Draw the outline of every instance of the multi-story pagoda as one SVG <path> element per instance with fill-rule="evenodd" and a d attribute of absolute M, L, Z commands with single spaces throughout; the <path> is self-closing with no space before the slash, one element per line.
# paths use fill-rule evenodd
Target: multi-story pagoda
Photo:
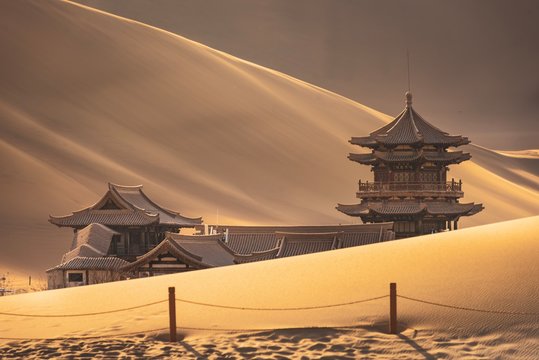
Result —
<path fill-rule="evenodd" d="M 167 232 L 178 232 L 181 227 L 192 227 L 202 224 L 202 218 L 191 218 L 183 216 L 180 213 L 163 208 L 148 197 L 142 190 L 142 185 L 136 186 L 124 186 L 109 183 L 107 192 L 98 202 L 89 207 L 65 216 L 50 216 L 49 222 L 60 227 L 71 227 L 74 231 L 74 237 L 70 253 L 64 255 L 64 261 L 77 256 L 109 256 L 114 255 L 129 261 L 145 253 L 163 240 Z"/>
<path fill-rule="evenodd" d="M 374 174 L 374 182 L 360 182 L 357 196 L 362 202 L 352 205 L 338 205 L 336 209 L 350 216 L 360 217 L 364 223 L 395 221 L 395 230 L 397 237 L 406 237 L 448 230 L 457 229 L 459 217 L 474 215 L 483 209 L 482 204 L 466 203 L 459 203 L 459 199 L 463 197 L 462 182 L 447 179 L 448 166 L 460 163 L 471 158 L 471 154 L 460 151 L 448 151 L 448 148 L 469 144 L 468 138 L 463 136 L 453 136 L 435 127 L 422 118 L 412 107 L 412 93 L 406 92 L 406 107 L 393 121 L 364 137 L 353 137 L 349 143 L 370 149 L 371 153 L 361 154 L 350 154 L 348 158 L 361 164 L 371 166 Z"/>

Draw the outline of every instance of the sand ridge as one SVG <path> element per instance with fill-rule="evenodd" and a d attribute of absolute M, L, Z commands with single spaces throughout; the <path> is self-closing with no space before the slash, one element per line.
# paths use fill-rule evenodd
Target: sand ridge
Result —
<path fill-rule="evenodd" d="M 429 353 L 448 352 L 444 357 L 457 358 L 460 350 L 489 359 L 498 351 L 506 351 L 509 358 L 530 359 L 539 352 L 538 329 L 537 325 L 539 289 L 536 275 L 539 270 L 537 262 L 539 217 L 531 217 L 501 223 L 372 245 L 262 262 L 178 274 L 12 296 L 0 298 L 0 307 L 4 313 L 45 315 L 50 317 L 36 317 L 1 315 L 0 338 L 44 338 L 67 337 L 66 344 L 71 344 L 81 338 L 98 336 L 104 339 L 83 340 L 98 347 L 123 333 L 146 332 L 155 329 L 166 329 L 168 322 L 167 286 L 176 286 L 178 330 L 185 342 L 199 351 L 205 351 L 201 345 L 216 341 L 217 351 L 237 351 L 238 335 L 231 336 L 230 341 L 219 342 L 230 329 L 250 329 L 245 337 L 245 347 L 250 348 L 271 342 L 289 342 L 288 337 L 302 336 L 303 330 L 277 331 L 277 337 L 269 338 L 275 329 L 315 327 L 338 328 L 351 326 L 366 330 L 355 337 L 364 338 L 375 337 L 372 353 L 383 350 L 391 338 L 386 336 L 388 307 L 388 286 L 391 281 L 398 283 L 398 307 L 400 327 L 404 335 Z M 350 343 L 345 332 L 336 331 L 329 338 L 333 345 Z M 415 347 L 404 338 L 393 349 Z M 48 346 L 49 341 L 33 340 L 28 346 Z M 304 347 L 290 344 L 285 351 L 304 351 Z M 146 346 L 135 339 L 132 347 Z M 296 307 L 322 307 L 298 311 Z M 61 340 L 54 340 L 54 346 L 62 348 Z M 354 300 L 377 298 L 369 301 L 349 303 Z M 347 303 L 348 305 L 329 307 L 323 305 Z M 146 352 L 151 346 L 162 347 L 161 342 L 145 347 Z M 65 315 L 85 314 L 79 318 Z M 124 307 L 130 310 L 110 312 Z M 309 347 L 324 341 L 312 341 Z M 21 344 L 12 347 L 24 351 Z M 330 351 L 317 345 L 318 351 Z M 167 331 L 161 330 L 160 341 Z M 102 315 L 93 312 L 108 312 Z"/>

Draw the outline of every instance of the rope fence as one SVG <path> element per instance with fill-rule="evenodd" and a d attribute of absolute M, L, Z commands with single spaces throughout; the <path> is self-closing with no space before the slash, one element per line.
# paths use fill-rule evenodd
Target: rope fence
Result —
<path fill-rule="evenodd" d="M 458 306 L 451 305 L 439 303 L 423 300 L 402 295 L 397 295 L 397 297 L 412 301 L 441 307 L 454 309 L 468 311 L 497 314 L 510 315 L 539 316 L 539 313 L 527 312 L 520 312 L 497 310 L 490 310 L 474 308 Z"/>
<path fill-rule="evenodd" d="M 278 307 L 274 308 L 266 307 L 244 307 L 224 305 L 199 302 L 183 299 L 176 298 L 175 301 L 180 302 L 187 303 L 202 306 L 218 308 L 230 309 L 237 310 L 260 311 L 291 311 L 308 310 L 329 308 L 345 306 L 357 304 L 372 301 L 389 297 L 389 295 L 384 295 L 371 298 L 351 301 L 349 302 L 340 303 L 325 305 L 312 306 L 298 307 Z"/>
<path fill-rule="evenodd" d="M 131 307 L 124 308 L 106 311 L 88 313 L 70 314 L 32 314 L 10 313 L 0 312 L 0 315 L 9 316 L 27 317 L 46 318 L 53 318 L 72 317 L 76 317 L 89 316 L 109 314 L 137 309 L 147 307 L 158 304 L 167 302 L 168 300 L 163 300 Z"/>
<path fill-rule="evenodd" d="M 245 311 L 294 311 L 313 310 L 347 306 L 357 304 L 378 300 L 386 298 L 390 298 L 389 325 L 389 333 L 394 334 L 398 334 L 397 317 L 397 297 L 406 300 L 451 309 L 484 313 L 521 316 L 539 316 L 539 313 L 483 309 L 444 304 L 397 294 L 396 287 L 396 283 L 390 283 L 390 294 L 369 298 L 331 304 L 296 307 L 259 307 L 237 306 L 208 303 L 185 299 L 175 297 L 175 287 L 169 287 L 169 298 L 167 299 L 130 307 L 105 311 L 73 314 L 29 314 L 0 312 L 0 316 L 7 316 L 41 318 L 55 318 L 78 317 L 102 315 L 138 309 L 168 302 L 169 306 L 169 327 L 135 332 L 115 334 L 113 336 L 118 337 L 159 332 L 170 331 L 170 340 L 175 342 L 177 330 L 236 332 L 272 331 L 279 330 L 274 328 L 266 329 L 262 328 L 254 329 L 205 328 L 203 327 L 185 327 L 176 325 L 176 303 L 184 303 L 206 307 Z M 49 338 L 20 338 L 0 337 L 0 340 L 11 340 L 15 341 L 30 340 L 56 340 L 79 339 L 95 339 L 99 338 L 112 337 L 111 335 L 101 335 L 99 336 L 67 337 Z M 340 327 L 341 328 L 353 328 L 354 325 L 341 327 Z M 310 328 L 328 328 L 326 327 L 307 327 Z"/>

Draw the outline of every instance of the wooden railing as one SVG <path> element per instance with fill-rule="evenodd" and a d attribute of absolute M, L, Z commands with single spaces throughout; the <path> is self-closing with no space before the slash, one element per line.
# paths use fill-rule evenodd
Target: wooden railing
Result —
<path fill-rule="evenodd" d="M 359 182 L 359 192 L 371 192 L 394 191 L 428 191 L 451 192 L 462 192 L 462 183 L 459 179 L 458 183 L 455 181 L 439 183 L 439 182 L 434 183 L 418 182 Z"/>

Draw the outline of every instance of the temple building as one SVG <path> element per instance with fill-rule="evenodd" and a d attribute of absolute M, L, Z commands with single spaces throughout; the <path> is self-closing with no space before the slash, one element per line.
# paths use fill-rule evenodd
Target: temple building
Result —
<path fill-rule="evenodd" d="M 358 204 L 348 205 L 339 204 L 336 209 L 350 216 L 359 217 L 364 223 L 395 222 L 394 230 L 398 238 L 413 236 L 448 230 L 457 229 L 460 217 L 474 215 L 483 209 L 482 204 L 460 203 L 459 199 L 463 197 L 462 180 L 448 179 L 447 174 L 450 165 L 457 164 L 470 159 L 471 155 L 462 151 L 447 151 L 450 147 L 454 148 L 471 143 L 467 137 L 450 135 L 430 124 L 419 115 L 412 106 L 412 93 L 406 92 L 406 108 L 390 123 L 372 132 L 369 136 L 352 138 L 349 143 L 369 149 L 370 153 L 350 154 L 348 158 L 363 165 L 371 166 L 371 170 L 374 174 L 374 181 L 360 181 L 357 196 L 362 201 Z"/>
<path fill-rule="evenodd" d="M 98 202 L 89 207 L 65 216 L 50 216 L 49 222 L 60 227 L 71 227 L 74 231 L 74 237 L 70 251 L 64 255 L 63 262 L 82 256 L 116 256 L 128 261 L 133 261 L 139 256 L 147 252 L 158 244 L 164 239 L 167 232 L 179 232 L 180 228 L 196 226 L 202 224 L 202 218 L 190 218 L 181 215 L 177 212 L 166 209 L 152 201 L 143 191 L 142 186 L 123 186 L 109 183 L 107 192 Z"/>

